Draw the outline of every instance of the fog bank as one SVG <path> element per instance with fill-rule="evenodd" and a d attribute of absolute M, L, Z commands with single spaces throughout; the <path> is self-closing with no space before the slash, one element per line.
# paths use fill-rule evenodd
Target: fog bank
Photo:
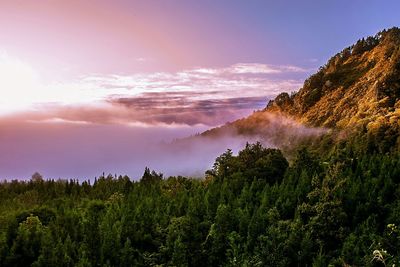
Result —
<path fill-rule="evenodd" d="M 56 122 L 46 123 L 31 123 L 27 122 L 3 124 L 0 134 L 0 179 L 29 179 L 32 174 L 37 171 L 47 178 L 80 179 L 78 180 L 93 179 L 103 173 L 108 174 L 127 175 L 134 180 L 139 180 L 146 166 L 158 172 L 162 172 L 165 176 L 178 175 L 197 177 L 203 177 L 205 171 L 212 167 L 215 158 L 229 148 L 236 152 L 245 146 L 246 142 L 260 141 L 267 147 L 278 147 L 289 145 L 305 136 L 317 136 L 325 131 L 306 127 L 289 119 L 265 114 L 260 119 L 261 112 L 256 119 L 252 118 L 246 122 L 247 132 L 242 124 L 236 128 L 231 126 L 218 129 L 215 133 L 184 138 L 207 130 L 208 126 L 200 125 L 191 126 L 172 124 L 147 125 L 141 124 L 127 126 L 121 125 L 103 125 Z"/>

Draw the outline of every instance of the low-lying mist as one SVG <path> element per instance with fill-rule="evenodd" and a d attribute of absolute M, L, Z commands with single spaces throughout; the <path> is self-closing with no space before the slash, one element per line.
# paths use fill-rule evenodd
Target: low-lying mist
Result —
<path fill-rule="evenodd" d="M 257 112 L 248 119 L 198 135 L 194 135 L 208 129 L 203 125 L 193 126 L 171 125 L 99 125 L 91 124 L 87 125 L 63 123 L 26 123 L 11 124 L 7 126 L 2 125 L 2 131 L 0 135 L 0 179 L 29 179 L 32 174 L 37 171 L 42 174 L 45 178 L 91 180 L 103 174 L 127 175 L 132 179 L 137 180 L 141 177 L 146 166 L 158 172 L 162 172 L 164 176 L 181 175 L 195 177 L 203 177 L 206 170 L 212 167 L 215 158 L 229 148 L 235 153 L 244 147 L 247 142 L 261 141 L 266 147 L 282 147 L 293 144 L 304 137 L 316 136 L 322 134 L 325 130 L 306 127 L 285 117 Z"/>

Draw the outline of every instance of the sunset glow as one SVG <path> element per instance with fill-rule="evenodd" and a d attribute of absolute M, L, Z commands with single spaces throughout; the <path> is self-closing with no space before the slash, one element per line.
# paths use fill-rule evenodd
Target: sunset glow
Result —
<path fill-rule="evenodd" d="M 48 176 L 61 175 L 89 178 L 102 171 L 111 171 L 122 164 L 120 171 L 137 174 L 142 171 L 128 165 L 137 158 L 134 152 L 121 148 L 122 153 L 129 163 L 123 164 L 113 148 L 120 145 L 100 135 L 110 130 L 123 133 L 125 142 L 132 136 L 131 144 L 137 144 L 150 138 L 153 143 L 164 142 L 198 133 L 248 115 L 257 110 L 265 108 L 267 101 L 283 91 L 290 93 L 298 90 L 306 78 L 317 69 L 332 54 L 359 37 L 391 25 L 393 21 L 381 19 L 382 25 L 368 25 L 371 16 L 382 17 L 383 10 L 374 8 L 362 10 L 355 3 L 347 3 L 345 12 L 336 5 L 307 1 L 301 5 L 273 3 L 258 1 L 247 3 L 239 1 L 81 1 L 5 1 L 0 2 L 0 23 L 2 27 L 0 39 L 0 147 L 7 152 L 0 156 L 0 178 L 25 177 L 37 170 Z M 85 159 L 92 157 L 94 153 L 103 153 L 108 160 L 103 170 Z M 59 160 L 50 167 L 47 156 L 35 159 L 33 149 L 58 155 Z M 80 142 L 91 132 L 93 144 L 80 151 Z M 87 162 L 89 167 L 65 165 L 70 158 L 77 156 L 81 165 Z M 315 23 L 315 14 L 328 13 L 323 22 Z M 344 16 L 341 22 L 330 16 L 339 12 Z M 158 131 L 151 138 L 144 129 Z M 358 25 L 350 30 L 344 26 L 352 23 Z M 19 157 L 19 168 L 13 166 Z M 59 151 L 53 151 L 58 147 L 64 147 Z"/>
<path fill-rule="evenodd" d="M 0 0 L 0 267 L 28 267 L 79 266 L 83 267 L 174 266 L 400 266 L 400 0 L 349 0 L 79 0 Z"/>
<path fill-rule="evenodd" d="M 33 104 L 35 100 L 42 99 L 44 96 L 37 96 L 39 84 L 38 75 L 30 65 L 20 60 L 11 57 L 7 55 L 0 55 L 0 92 L 2 96 L 0 102 L 1 113 L 5 113 L 17 110 L 25 109 L 29 107 L 29 105 Z"/>

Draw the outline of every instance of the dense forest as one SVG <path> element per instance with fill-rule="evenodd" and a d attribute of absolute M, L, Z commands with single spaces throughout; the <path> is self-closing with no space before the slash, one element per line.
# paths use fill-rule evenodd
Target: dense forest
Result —
<path fill-rule="evenodd" d="M 97 178 L 93 184 L 71 180 L 45 180 L 38 174 L 33 175 L 30 181 L 13 181 L 0 183 L 0 260 L 1 266 L 326 266 L 330 264 L 337 266 L 382 266 L 400 263 L 400 153 L 391 146 L 383 154 L 378 146 L 365 146 L 367 135 L 361 135 L 350 140 L 338 142 L 324 156 L 312 148 L 299 148 L 290 164 L 278 149 L 265 148 L 259 143 L 249 144 L 235 156 L 229 149 L 217 158 L 213 168 L 206 172 L 205 179 L 190 179 L 183 177 L 171 177 L 164 179 L 162 175 L 146 168 L 140 181 L 133 182 L 127 177 L 110 176 Z M 323 137 L 319 143 L 329 142 L 332 137 Z"/>
<path fill-rule="evenodd" d="M 185 177 L 168 177 L 146 168 L 139 182 L 126 176 L 104 175 L 94 181 L 60 180 L 45 179 L 36 172 L 30 181 L 4 181 L 0 183 L 0 266 L 254 266 L 400 266 L 400 29 L 393 28 L 372 38 L 363 39 L 335 56 L 318 72 L 307 79 L 302 89 L 293 95 L 281 94 L 264 110 L 225 126 L 236 129 L 238 133 L 256 132 L 261 136 L 273 135 L 277 143 L 294 138 L 283 134 L 284 130 L 271 132 L 273 124 L 266 124 L 263 132 L 257 131 L 265 113 L 286 114 L 307 125 L 329 128 L 324 134 L 293 143 L 290 149 L 265 148 L 260 142 L 247 144 L 237 155 L 228 150 L 216 158 L 212 169 L 208 170 L 202 180 Z M 211 137 L 225 128 L 207 132 Z"/>

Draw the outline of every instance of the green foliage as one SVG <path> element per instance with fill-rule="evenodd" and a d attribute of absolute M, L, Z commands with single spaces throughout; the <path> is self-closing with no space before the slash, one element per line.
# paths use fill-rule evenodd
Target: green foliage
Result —
<path fill-rule="evenodd" d="M 142 182 L 145 183 L 153 183 L 158 182 L 162 180 L 163 176 L 161 173 L 159 174 L 154 171 L 149 172 L 151 171 L 150 170 L 147 166 L 141 179 Z"/>
<path fill-rule="evenodd" d="M 132 182 L 128 177 L 100 176 L 92 186 L 89 182 L 43 180 L 23 182 L 12 181 L 0 183 L 0 260 L 0 266 L 312 266 L 343 265 L 360 266 L 399 265 L 400 253 L 400 156 L 396 149 L 387 150 L 383 155 L 380 149 L 371 149 L 363 144 L 368 138 L 365 134 L 330 147 L 329 153 L 316 154 L 305 148 L 300 148 L 292 158 L 290 165 L 279 150 L 264 148 L 260 143 L 249 144 L 235 156 L 230 149 L 218 157 L 204 180 L 189 179 L 184 177 L 170 177 L 164 180 L 162 175 L 146 169 L 140 182 Z"/>
<path fill-rule="evenodd" d="M 233 156 L 232 151 L 228 149 L 228 150 L 216 159 L 213 169 L 207 172 L 209 174 L 222 181 L 225 179 L 234 180 L 240 180 L 245 181 L 241 178 L 246 176 L 247 182 L 251 182 L 254 179 L 262 180 L 270 184 L 273 184 L 282 180 L 288 166 L 288 162 L 279 149 L 264 148 L 260 142 L 253 144 L 247 143 L 244 149 L 239 152 L 237 156 Z"/>

